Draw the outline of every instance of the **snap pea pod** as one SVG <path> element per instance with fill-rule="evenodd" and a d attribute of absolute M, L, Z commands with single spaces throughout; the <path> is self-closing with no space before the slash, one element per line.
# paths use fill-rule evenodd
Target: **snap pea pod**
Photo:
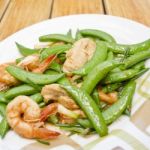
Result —
<path fill-rule="evenodd" d="M 129 45 L 121 44 L 111 43 L 107 43 L 108 50 L 110 50 L 115 53 L 119 53 L 122 54 L 126 53 L 127 48 L 129 50 L 129 54 L 135 54 L 135 53 L 144 51 L 149 49 L 150 47 L 150 39 L 149 39 L 147 40 L 146 40 L 140 43 Z"/>
<path fill-rule="evenodd" d="M 56 75 L 60 73 L 56 71 L 49 69 L 51 70 L 47 70 L 43 73 L 51 75 Z"/>
<path fill-rule="evenodd" d="M 5 97 L 5 92 L 2 92 L 1 90 L 0 95 L 0 102 L 5 103 L 7 104 L 8 102 L 6 98 Z"/>
<path fill-rule="evenodd" d="M 72 86 L 62 85 L 61 84 L 62 89 L 63 87 L 77 103 L 85 113 L 95 129 L 100 136 L 105 136 L 107 134 L 108 130 L 101 113 L 98 107 L 94 101 L 85 91 Z"/>
<path fill-rule="evenodd" d="M 74 41 L 75 40 L 71 37 L 66 35 L 60 34 L 47 34 L 49 35 L 40 36 L 39 39 L 40 42 L 46 42 L 53 41 L 57 42 L 58 41 L 62 41 L 68 43 L 73 43 Z"/>
<path fill-rule="evenodd" d="M 135 81 L 131 81 L 125 85 L 121 93 L 121 95 L 118 101 L 102 112 L 102 114 L 107 125 L 108 124 L 109 124 L 116 120 L 123 112 L 127 107 L 128 106 L 129 106 L 131 102 L 135 91 L 136 85 Z M 86 126 L 87 124 L 89 128 L 93 128 L 92 127 L 90 123 L 89 119 L 86 119 Z"/>
<path fill-rule="evenodd" d="M 58 72 L 61 72 L 61 65 L 55 61 L 54 61 L 50 64 L 49 69 L 52 69 Z"/>
<path fill-rule="evenodd" d="M 132 68 L 137 69 L 139 69 L 140 70 L 145 68 L 145 61 L 141 61 L 143 62 L 140 62 L 133 66 Z"/>
<path fill-rule="evenodd" d="M 37 90 L 33 87 L 29 85 L 25 84 L 24 85 L 20 85 L 16 87 L 14 87 L 8 90 L 5 94 L 5 98 L 9 101 L 13 99 L 13 98 L 18 96 L 21 95 L 31 95 L 37 93 Z"/>
<path fill-rule="evenodd" d="M 135 81 L 130 81 L 130 82 L 126 84 L 121 93 L 121 97 L 120 98 L 117 102 L 112 105 L 102 113 L 106 123 L 109 124 L 116 120 L 123 112 L 126 108 L 129 103 L 132 99 L 135 91 L 136 85 Z"/>
<path fill-rule="evenodd" d="M 32 49 L 25 47 L 22 45 L 16 42 L 16 45 L 20 53 L 24 56 L 33 55 L 31 54 L 39 53 L 39 49 Z"/>
<path fill-rule="evenodd" d="M 7 122 L 6 118 L 3 118 L 0 123 L 0 134 L 1 138 L 4 138 L 6 134 L 9 130 L 9 126 Z"/>
<path fill-rule="evenodd" d="M 139 70 L 135 69 L 130 69 L 120 72 L 112 73 L 108 74 L 104 80 L 103 79 L 103 83 L 107 84 L 116 83 L 117 83 L 128 80 L 132 78 L 138 74 L 139 72 Z"/>
<path fill-rule="evenodd" d="M 50 145 L 50 142 L 46 141 L 47 140 L 36 139 L 36 141 L 42 144 L 46 145 Z"/>
<path fill-rule="evenodd" d="M 80 33 L 84 36 L 91 36 L 99 38 L 101 40 L 107 41 L 108 42 L 112 42 L 116 43 L 115 39 L 109 34 L 103 31 L 94 29 L 82 29 L 84 30 L 80 30 Z"/>
<path fill-rule="evenodd" d="M 62 63 L 64 63 L 66 59 L 66 53 L 59 53 L 61 54 L 57 54 L 59 55 L 57 56 L 61 62 Z"/>
<path fill-rule="evenodd" d="M 131 98 L 124 112 L 125 115 L 130 116 L 131 114 L 132 103 L 132 99 Z"/>
<path fill-rule="evenodd" d="M 17 64 L 22 61 L 25 57 L 20 57 L 22 58 L 17 58 L 16 60 L 16 64 Z"/>
<path fill-rule="evenodd" d="M 47 105 L 44 103 L 46 102 L 41 102 L 40 104 L 39 102 L 39 107 L 42 108 Z"/>
<path fill-rule="evenodd" d="M 30 98 L 36 102 L 37 103 L 41 103 L 43 100 L 43 98 L 41 94 L 40 93 L 36 93 L 36 94 L 30 96 Z"/>
<path fill-rule="evenodd" d="M 75 40 L 77 41 L 81 39 L 82 37 L 83 39 L 83 37 L 78 29 L 75 36 Z"/>
<path fill-rule="evenodd" d="M 94 54 L 92 58 L 81 68 L 72 72 L 75 74 L 81 75 L 85 75 L 88 74 L 91 70 L 92 69 L 98 64 L 101 63 L 106 60 L 107 56 L 107 49 L 105 44 L 101 44 L 101 43 L 97 41 L 96 44 L 96 49 Z"/>
<path fill-rule="evenodd" d="M 55 82 L 64 76 L 64 75 L 65 74 L 61 73 L 57 75 L 40 74 L 36 73 L 32 73 L 24 70 L 18 67 L 14 66 L 8 66 L 6 69 L 10 74 L 19 80 L 26 83 L 29 83 L 29 80 L 33 82 L 35 84 L 43 85 L 53 83 Z"/>
<path fill-rule="evenodd" d="M 99 82 L 106 76 L 108 72 L 112 70 L 114 68 L 120 65 L 121 64 L 120 62 L 115 60 L 110 60 L 112 61 L 106 61 L 102 63 L 99 64 L 91 70 L 85 79 L 82 84 L 81 89 L 85 90 L 86 92 L 90 94 Z"/>
<path fill-rule="evenodd" d="M 57 45 L 47 48 L 43 49 L 43 50 L 40 55 L 40 59 L 43 60 L 50 56 L 51 55 L 63 53 L 68 50 L 72 47 L 70 44 L 66 44 L 68 45 Z"/>
<path fill-rule="evenodd" d="M 107 61 L 112 60 L 113 60 L 113 53 L 114 52 L 110 51 L 108 53 L 107 60 L 106 58 Z"/>
<path fill-rule="evenodd" d="M 88 119 L 77 119 L 77 123 L 79 123 L 82 127 L 87 128 L 93 128 L 92 124 L 91 123 Z"/>
<path fill-rule="evenodd" d="M 6 103 L 0 102 L 0 113 L 4 118 L 6 114 L 6 106 L 8 105 L 4 104 Z"/>
<path fill-rule="evenodd" d="M 148 71 L 149 71 L 149 68 L 145 68 L 141 70 L 131 79 L 134 80 L 138 78 Z"/>
<path fill-rule="evenodd" d="M 70 81 L 65 77 L 64 77 L 57 81 L 58 84 L 65 85 L 71 85 Z"/>
<path fill-rule="evenodd" d="M 63 77 L 57 81 L 58 84 L 65 85 L 71 85 L 70 81 L 64 76 L 65 77 Z M 53 75 L 58 74 L 60 74 L 58 72 L 50 70 L 48 70 L 47 69 L 46 74 L 55 74 Z"/>
<path fill-rule="evenodd" d="M 85 129 L 81 127 L 71 126 L 61 126 L 60 129 L 72 132 L 73 133 L 77 133 L 81 135 L 85 135 L 88 134 L 89 130 L 90 129 Z"/>
<path fill-rule="evenodd" d="M 103 87 L 102 86 L 102 91 L 105 93 L 109 93 L 114 91 L 123 85 L 121 84 L 123 83 L 115 83 L 113 84 L 109 84 Z"/>
<path fill-rule="evenodd" d="M 92 97 L 95 102 L 99 107 L 100 105 L 100 98 L 98 93 L 98 89 L 96 88 L 95 88 L 92 94 Z"/>
<path fill-rule="evenodd" d="M 124 67 L 125 69 L 129 68 L 134 65 L 140 62 L 149 58 L 150 58 L 150 48 L 149 50 L 140 52 L 133 55 L 132 55 L 125 60 L 124 63 Z"/>

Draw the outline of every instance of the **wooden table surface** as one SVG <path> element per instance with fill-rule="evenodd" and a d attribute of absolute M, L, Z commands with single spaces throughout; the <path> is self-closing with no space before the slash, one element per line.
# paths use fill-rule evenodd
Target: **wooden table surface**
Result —
<path fill-rule="evenodd" d="M 92 13 L 105 14 L 124 17 L 127 18 L 137 21 L 144 24 L 148 26 L 150 26 L 150 0 L 0 0 L 0 40 L 4 39 L 13 33 L 25 27 L 49 18 L 52 18 L 60 16 L 75 14 Z"/>

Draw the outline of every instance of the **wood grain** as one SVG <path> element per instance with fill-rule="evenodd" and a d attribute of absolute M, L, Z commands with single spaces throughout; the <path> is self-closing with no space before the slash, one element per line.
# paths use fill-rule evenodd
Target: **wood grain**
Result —
<path fill-rule="evenodd" d="M 6 9 L 10 1 L 11 0 L 0 0 L 0 21 L 2 17 L 5 12 Z"/>
<path fill-rule="evenodd" d="M 12 0 L 10 3 L 8 9 L 7 7 L 7 11 L 2 19 L 1 23 L 0 24 L 0 40 L 4 39 L 4 38 L 13 33 L 17 31 L 22 28 L 26 27 L 27 26 L 35 23 L 49 18 L 50 14 L 51 7 L 52 3 L 52 0 Z"/>
<path fill-rule="evenodd" d="M 112 15 L 119 16 L 131 19 L 137 21 L 146 25 L 150 26 L 150 0 L 104 0 L 105 7 L 106 13 Z"/>
<path fill-rule="evenodd" d="M 73 14 L 90 13 L 103 13 L 103 9 L 102 0 L 54 0 L 53 8 L 52 13 L 52 17 L 62 16 L 67 15 Z"/>

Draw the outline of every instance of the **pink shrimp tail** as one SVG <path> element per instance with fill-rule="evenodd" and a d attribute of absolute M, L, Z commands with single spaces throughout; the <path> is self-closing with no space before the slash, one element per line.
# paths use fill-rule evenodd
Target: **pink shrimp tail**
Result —
<path fill-rule="evenodd" d="M 43 61 L 39 66 L 39 67 L 34 70 L 32 71 L 36 73 L 40 73 L 44 72 L 53 61 L 56 57 L 56 55 L 52 55 L 50 56 Z"/>

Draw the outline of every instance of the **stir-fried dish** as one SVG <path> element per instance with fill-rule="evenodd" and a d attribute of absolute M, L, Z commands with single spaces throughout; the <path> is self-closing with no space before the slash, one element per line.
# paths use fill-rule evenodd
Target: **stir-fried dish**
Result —
<path fill-rule="evenodd" d="M 16 45 L 22 57 L 18 58 L 12 62 L 7 62 L 3 64 L 0 64 L 0 112 L 3 119 L 0 121 L 0 134 L 2 138 L 11 129 L 22 137 L 33 139 L 53 139 L 62 134 L 72 134 L 76 133 L 84 136 L 94 133 L 104 136 L 108 134 L 108 126 L 122 115 L 126 115 L 130 116 L 132 105 L 132 101 L 136 86 L 136 79 L 149 70 L 145 66 L 145 61 L 150 58 L 150 39 L 137 44 L 125 45 L 116 43 L 115 39 L 109 34 L 100 30 L 90 29 L 83 29 L 76 32 L 75 38 L 74 38 L 70 29 L 67 34 L 52 34 L 44 35 L 39 37 L 39 44 L 36 44 L 33 49 L 28 48 L 18 43 Z"/>

